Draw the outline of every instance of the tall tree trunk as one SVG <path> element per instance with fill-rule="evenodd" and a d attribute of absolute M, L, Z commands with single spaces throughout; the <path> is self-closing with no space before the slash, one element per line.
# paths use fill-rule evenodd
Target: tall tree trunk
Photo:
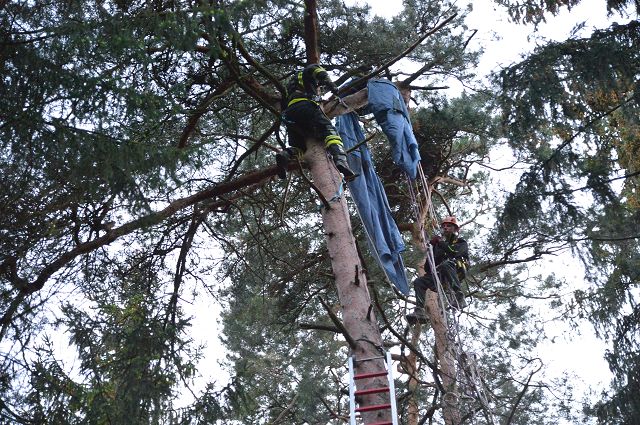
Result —
<path fill-rule="evenodd" d="M 457 393 L 457 380 L 456 357 L 446 321 L 446 312 L 442 310 L 438 294 L 432 291 L 427 291 L 425 299 L 425 309 L 435 336 L 435 353 L 439 376 L 445 391 L 442 404 L 443 416 L 447 425 L 458 425 L 461 421 Z M 411 393 L 408 399 L 408 420 L 407 425 L 419 425 L 419 408 L 416 396 L 416 392 L 419 386 L 419 382 L 417 378 L 418 370 L 416 353 L 411 352 L 406 358 L 406 373 L 409 374 L 408 388 Z M 422 335 L 422 325 L 418 323 L 412 327 L 411 342 L 414 346 L 418 346 L 419 339 Z M 423 259 L 416 266 L 419 276 L 423 276 L 425 272 Z M 421 244 L 422 234 L 414 240 Z"/>
<path fill-rule="evenodd" d="M 322 207 L 323 226 L 333 270 L 338 294 L 342 309 L 342 317 L 345 329 L 355 343 L 352 352 L 356 361 L 354 366 L 356 374 L 377 372 L 385 370 L 385 364 L 383 358 L 367 361 L 357 361 L 382 356 L 382 339 L 367 287 L 367 281 L 357 252 L 343 189 L 341 189 L 342 180 L 331 159 L 327 157 L 326 152 L 321 143 L 315 140 L 307 140 L 307 149 L 305 156 L 310 168 L 314 183 L 326 199 L 330 200 L 330 208 Z M 389 409 L 361 413 L 365 424 L 392 420 L 390 410 Z M 389 403 L 388 395 L 384 393 L 363 396 L 357 400 L 361 406 Z M 385 378 L 375 378 L 356 381 L 358 390 L 389 386 Z M 338 199 L 333 197 L 337 194 L 341 194 Z"/>
<path fill-rule="evenodd" d="M 448 328 L 445 319 L 446 312 L 441 308 L 437 293 L 432 291 L 427 291 L 426 298 L 426 312 L 428 316 L 435 335 L 435 349 L 439 372 L 445 392 L 442 396 L 443 414 L 446 425 L 459 425 L 461 420 L 458 404 L 455 356 L 454 348 L 448 334 Z"/>
<path fill-rule="evenodd" d="M 319 63 L 320 59 L 320 55 L 318 45 L 318 25 L 317 4 L 317 0 L 304 0 L 305 7 L 304 18 L 305 33 L 304 37 L 306 49 L 307 63 Z"/>
<path fill-rule="evenodd" d="M 418 377 L 419 372 L 417 362 L 417 354 L 412 350 L 406 358 L 406 371 L 409 375 L 407 386 L 410 393 L 407 402 L 407 425 L 418 425 L 420 416 L 419 415 L 419 406 L 417 398 L 417 393 L 420 383 Z M 419 346 L 419 339 L 421 335 L 422 326 L 418 323 L 412 328 L 411 341 L 414 347 Z"/>

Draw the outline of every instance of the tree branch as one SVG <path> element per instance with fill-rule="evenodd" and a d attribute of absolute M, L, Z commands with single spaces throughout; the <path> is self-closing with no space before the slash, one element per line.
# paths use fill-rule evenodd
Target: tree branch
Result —
<path fill-rule="evenodd" d="M 180 149 L 186 147 L 189 138 L 195 129 L 200 118 L 207 112 L 208 108 L 214 100 L 224 95 L 232 88 L 235 83 L 236 82 L 230 79 L 220 83 L 214 90 L 214 91 L 207 96 L 189 116 L 187 120 L 187 123 L 179 139 L 177 147 Z"/>
<path fill-rule="evenodd" d="M 373 290 L 373 297 L 377 308 L 383 320 L 387 325 L 388 330 L 400 341 L 405 345 L 425 363 L 431 369 L 435 384 L 438 389 L 444 393 L 444 388 L 437 374 L 437 366 L 426 358 L 413 344 L 397 332 L 391 325 L 384 312 L 384 310 L 380 304 L 378 296 L 377 291 Z"/>
<path fill-rule="evenodd" d="M 311 323 L 300 323 L 299 326 L 301 329 L 310 330 L 320 330 L 327 331 L 335 333 L 342 333 L 342 332 L 339 328 L 335 326 L 331 326 L 323 324 Z"/>
<path fill-rule="evenodd" d="M 402 52 L 393 58 L 389 60 L 377 68 L 376 68 L 366 75 L 355 80 L 346 85 L 340 90 L 341 92 L 352 86 L 355 86 L 377 75 L 409 54 L 416 48 L 428 37 L 432 35 L 448 24 L 450 22 L 458 15 L 455 13 L 442 22 L 418 38 L 415 42 Z"/>
<path fill-rule="evenodd" d="M 31 283 L 17 280 L 12 282 L 15 288 L 24 293 L 29 294 L 40 290 L 51 276 L 56 272 L 79 256 L 109 244 L 121 237 L 129 234 L 139 229 L 155 225 L 176 213 L 197 203 L 211 198 L 218 197 L 255 184 L 262 184 L 277 173 L 277 167 L 275 166 L 247 174 L 233 181 L 219 184 L 186 197 L 175 200 L 162 210 L 156 211 L 129 222 L 119 227 L 111 229 L 103 236 L 81 244 L 61 255 L 51 263 L 44 267 L 36 279 Z"/>
<path fill-rule="evenodd" d="M 344 325 L 341 321 L 335 314 L 332 310 L 330 306 L 323 300 L 321 296 L 318 296 L 318 298 L 321 303 L 326 310 L 330 318 L 342 334 L 349 345 L 354 350 L 357 346 L 356 341 L 351 336 L 348 332 Z"/>
<path fill-rule="evenodd" d="M 592 126 L 596 122 L 605 117 L 614 113 L 614 112 L 628 103 L 634 101 L 635 97 L 631 95 L 621 103 L 602 113 L 597 115 L 589 120 L 583 125 L 579 127 L 577 131 L 556 148 L 552 154 L 546 160 L 542 162 L 542 166 L 535 167 L 536 172 L 542 170 L 559 154 L 562 149 L 570 144 L 581 134 L 588 128 Z"/>
<path fill-rule="evenodd" d="M 534 371 L 530 373 L 526 383 L 524 384 L 523 388 L 518 395 L 509 415 L 505 423 L 505 425 L 511 424 L 513 417 L 518 406 L 520 402 L 524 396 L 529 387 L 529 385 L 533 377 L 537 372 L 541 370 L 543 364 L 540 364 L 538 368 Z"/>

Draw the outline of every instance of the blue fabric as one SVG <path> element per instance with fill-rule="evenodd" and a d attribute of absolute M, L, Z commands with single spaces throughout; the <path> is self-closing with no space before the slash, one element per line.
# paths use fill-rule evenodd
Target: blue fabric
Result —
<path fill-rule="evenodd" d="M 395 164 L 408 173 L 411 179 L 415 179 L 420 156 L 417 142 L 413 133 L 408 110 L 398 88 L 391 81 L 384 79 L 373 79 L 368 81 L 368 101 L 367 112 L 373 113 L 376 120 L 390 141 L 392 152 L 392 158 Z"/>
<path fill-rule="evenodd" d="M 370 244 L 373 244 L 372 248 L 376 253 L 390 281 L 405 295 L 409 295 L 409 287 L 402 258 L 400 254 L 405 248 L 400 232 L 392 216 L 384 188 L 374 168 L 368 147 L 364 144 L 348 154 L 349 167 L 361 176 L 348 183 L 351 194 L 355 202 L 364 225 L 370 237 Z M 353 112 L 336 118 L 336 128 L 343 141 L 345 150 L 349 150 L 365 139 L 357 114 Z"/>

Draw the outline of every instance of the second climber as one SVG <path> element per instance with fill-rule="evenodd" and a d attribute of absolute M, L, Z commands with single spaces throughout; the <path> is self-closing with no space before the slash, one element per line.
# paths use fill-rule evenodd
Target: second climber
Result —
<path fill-rule="evenodd" d="M 275 154 L 279 178 L 285 178 L 289 161 L 293 156 L 296 149 L 304 152 L 306 149 L 305 138 L 313 137 L 323 141 L 326 149 L 331 156 L 338 170 L 348 182 L 358 176 L 349 167 L 341 138 L 330 120 L 320 107 L 320 87 L 326 87 L 337 97 L 338 90 L 326 70 L 317 64 L 309 64 L 302 70 L 295 73 L 288 83 L 286 105 L 282 113 L 282 117 L 287 129 L 289 144 L 293 148 L 288 148 Z"/>
<path fill-rule="evenodd" d="M 459 281 L 465 277 L 469 256 L 467 242 L 458 236 L 459 228 L 456 218 L 451 216 L 444 219 L 441 224 L 442 237 L 436 236 L 429 241 L 432 246 L 435 265 L 438 277 L 445 289 L 453 292 L 454 298 L 448 301 L 452 308 L 461 309 L 466 306 L 465 296 Z M 425 274 L 414 280 L 413 284 L 416 296 L 416 307 L 413 313 L 407 314 L 407 320 L 411 323 L 419 322 L 426 323 L 427 317 L 424 310 L 426 290 L 437 291 L 435 280 L 427 259 L 424 266 Z"/>

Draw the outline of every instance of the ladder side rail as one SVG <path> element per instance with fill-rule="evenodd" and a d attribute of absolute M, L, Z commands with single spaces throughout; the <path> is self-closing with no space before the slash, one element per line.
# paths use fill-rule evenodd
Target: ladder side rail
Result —
<path fill-rule="evenodd" d="M 353 356 L 349 356 L 348 360 L 349 378 L 349 403 L 350 421 L 350 425 L 356 425 L 356 418 L 355 395 L 354 369 Z"/>
<path fill-rule="evenodd" d="M 389 396 L 390 400 L 391 409 L 392 425 L 398 425 L 396 398 L 394 379 L 392 369 L 392 364 L 391 355 L 390 351 L 387 351 L 386 356 L 388 379 Z"/>

